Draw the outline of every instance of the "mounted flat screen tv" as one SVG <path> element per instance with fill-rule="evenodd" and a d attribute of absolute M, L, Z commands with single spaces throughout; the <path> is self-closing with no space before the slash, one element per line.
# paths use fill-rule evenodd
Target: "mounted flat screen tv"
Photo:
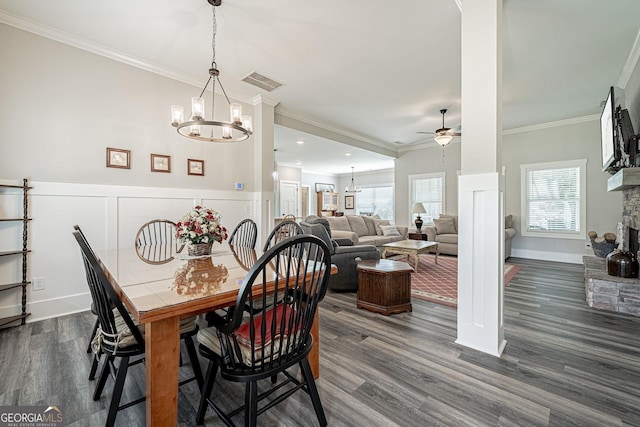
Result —
<path fill-rule="evenodd" d="M 616 123 L 615 105 L 614 88 L 611 87 L 601 115 L 600 123 L 601 127 L 602 170 L 605 171 L 611 170 L 614 166 L 621 158 L 621 151 L 617 140 Z"/>

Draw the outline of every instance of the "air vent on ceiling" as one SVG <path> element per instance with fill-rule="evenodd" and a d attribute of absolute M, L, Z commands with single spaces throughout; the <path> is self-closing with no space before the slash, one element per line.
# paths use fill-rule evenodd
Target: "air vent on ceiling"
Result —
<path fill-rule="evenodd" d="M 282 86 L 282 84 L 272 79 L 262 75 L 256 72 L 252 72 L 245 77 L 241 80 L 264 90 L 270 92 Z"/>

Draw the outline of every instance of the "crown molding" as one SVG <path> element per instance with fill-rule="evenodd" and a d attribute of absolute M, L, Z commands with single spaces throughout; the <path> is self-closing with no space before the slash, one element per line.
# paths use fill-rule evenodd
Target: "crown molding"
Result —
<path fill-rule="evenodd" d="M 174 80 L 196 87 L 201 89 L 203 81 L 199 78 L 147 60 L 129 55 L 107 46 L 99 44 L 46 25 L 0 10 L 0 22 L 18 29 L 80 49 L 118 62 Z M 232 98 L 251 105 L 253 101 L 242 97 L 232 96 Z"/>
<path fill-rule="evenodd" d="M 640 29 L 637 34 L 633 45 L 621 72 L 617 84 L 617 86 L 623 89 L 625 89 L 636 66 L 640 58 Z"/>
<path fill-rule="evenodd" d="M 262 103 L 266 104 L 272 107 L 276 107 L 279 103 L 279 101 L 274 100 L 270 98 L 264 96 L 260 94 L 258 94 L 252 98 L 251 103 L 254 106 Z"/>
<path fill-rule="evenodd" d="M 592 115 L 584 116 L 556 121 L 521 127 L 503 130 L 503 135 L 510 135 L 520 133 L 552 128 L 588 122 L 600 119 L 600 114 L 596 114 Z"/>
<path fill-rule="evenodd" d="M 376 146 L 377 147 L 394 152 L 397 152 L 397 148 L 391 144 L 379 140 L 375 140 L 361 135 L 350 132 L 344 129 L 338 128 L 305 116 L 300 115 L 278 107 L 276 114 L 283 117 L 300 122 L 331 132 L 341 135 L 348 138 Z"/>

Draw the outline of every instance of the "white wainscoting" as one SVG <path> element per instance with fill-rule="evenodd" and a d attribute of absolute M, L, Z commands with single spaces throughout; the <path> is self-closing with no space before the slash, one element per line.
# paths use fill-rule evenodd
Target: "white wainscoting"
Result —
<path fill-rule="evenodd" d="M 46 182 L 30 182 L 29 216 L 33 218 L 29 231 L 29 246 L 32 251 L 29 257 L 29 277 L 45 277 L 45 289 L 40 291 L 28 290 L 28 309 L 31 313 L 30 322 L 86 310 L 90 307 L 90 299 L 79 249 L 71 233 L 75 224 L 80 226 L 95 250 L 116 244 L 124 247 L 129 243 L 133 246 L 136 232 L 141 225 L 152 219 L 164 218 L 176 221 L 197 204 L 215 209 L 221 213 L 223 225 L 227 227 L 230 233 L 238 222 L 247 217 L 256 220 L 260 232 L 261 225 L 254 215 L 255 196 L 253 192 L 199 190 L 168 188 L 76 184 Z M 21 246 L 21 227 L 13 223 L 0 223 L 0 250 L 14 249 Z M 0 283 L 20 282 L 21 274 L 19 257 L 0 257 Z M 21 292 L 17 290 L 0 293 L 0 317 L 20 313 Z M 22 203 L 16 196 L 0 197 L 0 217 L 15 216 Z M 7 184 L 16 183 L 2 180 Z"/>

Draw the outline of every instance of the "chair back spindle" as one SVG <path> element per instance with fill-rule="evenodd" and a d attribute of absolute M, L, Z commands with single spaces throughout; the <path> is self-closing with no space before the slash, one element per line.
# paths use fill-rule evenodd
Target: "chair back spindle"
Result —
<path fill-rule="evenodd" d="M 257 236 L 257 226 L 255 222 L 248 218 L 241 221 L 236 227 L 233 231 L 229 239 L 229 244 L 236 246 L 240 246 L 249 248 L 254 249 L 256 244 Z"/>
<path fill-rule="evenodd" d="M 138 231 L 135 238 L 135 242 L 136 252 L 140 259 L 150 264 L 163 264 L 169 262 L 174 259 L 175 254 L 183 250 L 184 244 L 180 243 L 176 236 L 176 223 L 165 219 L 155 219 L 144 224 Z"/>

